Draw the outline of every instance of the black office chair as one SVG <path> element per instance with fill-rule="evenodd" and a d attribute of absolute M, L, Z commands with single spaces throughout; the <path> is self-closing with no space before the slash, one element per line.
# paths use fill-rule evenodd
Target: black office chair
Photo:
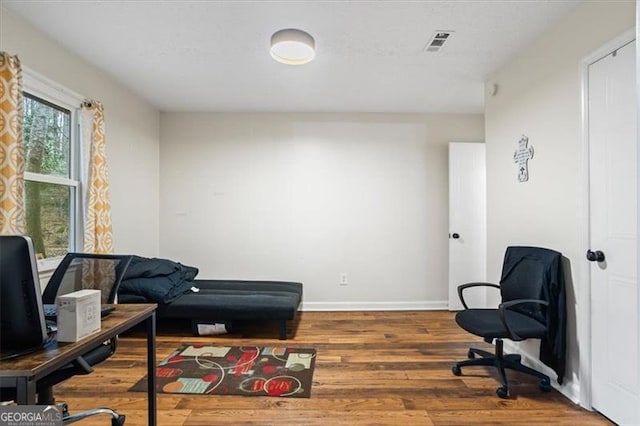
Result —
<path fill-rule="evenodd" d="M 534 247 L 508 247 L 505 254 L 501 280 L 499 285 L 488 283 L 469 283 L 458 286 L 458 293 L 465 310 L 458 312 L 455 318 L 460 327 L 473 334 L 484 338 L 487 343 L 491 343 L 495 338 L 495 354 L 471 347 L 468 352 L 468 360 L 459 362 L 451 368 L 454 375 L 462 375 L 461 368 L 469 366 L 491 366 L 499 369 L 502 385 L 495 391 L 499 397 L 506 398 L 509 391 L 505 369 L 512 369 L 540 378 L 540 387 L 544 392 L 551 389 L 550 379 L 547 375 L 521 364 L 521 355 L 503 353 L 503 339 L 507 338 L 513 341 L 521 341 L 527 339 L 541 339 L 540 359 L 555 370 L 558 375 L 558 382 L 562 384 L 565 362 L 565 323 L 566 319 L 564 280 L 561 254 L 549 249 Z M 470 309 L 464 299 L 463 293 L 466 288 L 485 286 L 499 289 L 502 297 L 502 302 L 497 309 Z M 480 358 L 474 359 L 478 354 Z"/>
<path fill-rule="evenodd" d="M 116 302 L 117 291 L 125 271 L 131 261 L 131 256 L 98 254 L 69 253 L 63 259 L 51 277 L 42 295 L 44 304 L 54 304 L 57 296 L 84 289 L 96 289 L 101 291 L 101 304 L 111 304 Z M 103 343 L 79 357 L 73 362 L 66 365 L 37 381 L 37 405 L 55 405 L 53 386 L 74 376 L 88 374 L 93 371 L 92 367 L 110 357 L 115 351 L 117 344 L 117 337 Z M 111 416 L 113 426 L 122 426 L 126 417 L 109 408 L 99 408 L 71 415 L 66 404 L 60 403 L 63 414 L 63 424 L 70 424 L 90 416 L 100 414 L 107 414 Z M 7 395 L 7 389 L 3 389 L 3 398 Z"/>

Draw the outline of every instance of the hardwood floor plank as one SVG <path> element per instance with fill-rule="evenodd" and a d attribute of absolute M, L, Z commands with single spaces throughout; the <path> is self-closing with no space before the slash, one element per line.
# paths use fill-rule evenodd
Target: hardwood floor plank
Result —
<path fill-rule="evenodd" d="M 277 322 L 240 324 L 234 333 L 216 336 L 192 336 L 190 329 L 172 329 L 169 335 L 163 330 L 157 339 L 157 360 L 162 360 L 182 344 L 206 344 L 220 346 L 256 346 L 316 348 L 317 356 L 311 398 L 290 398 L 158 394 L 158 422 L 159 426 L 240 425 L 432 425 L 515 424 L 606 425 L 611 423 L 601 415 L 581 409 L 555 390 L 545 394 L 539 390 L 537 380 L 521 374 L 509 372 L 511 398 L 499 399 L 494 392 L 499 385 L 497 373 L 493 369 L 478 367 L 465 369 L 462 376 L 453 376 L 451 366 L 457 361 L 465 359 L 469 346 L 492 350 L 492 346 L 458 328 L 450 311 L 421 311 L 417 312 L 303 312 L 291 327 L 296 333 L 284 342 L 277 339 Z M 68 402 L 72 413 L 102 405 L 118 409 L 127 416 L 127 426 L 146 425 L 146 393 L 128 391 L 146 372 L 146 341 L 141 333 L 121 337 L 117 353 L 88 375 L 75 377 L 55 388 L 57 399 Z M 104 425 L 107 421 L 105 415 L 81 422 L 85 425 Z"/>
<path fill-rule="evenodd" d="M 308 398 L 240 398 L 230 397 L 228 398 L 217 398 L 215 403 L 216 409 L 225 410 L 248 410 L 255 409 L 262 410 L 266 409 L 281 410 L 337 410 L 341 411 L 368 410 L 399 411 L 406 410 L 402 398 L 335 398 L 331 397 L 325 398 L 316 397 Z M 202 397 L 184 398 L 177 408 L 183 409 L 204 410 L 211 408 L 211 399 L 203 395 Z"/>
<path fill-rule="evenodd" d="M 331 411 L 323 410 L 300 410 L 279 412 L 271 410 L 217 410 L 214 417 L 210 411 L 203 411 L 193 410 L 184 426 L 203 426 L 231 424 L 236 425 L 297 425 L 338 426 L 343 425 L 347 426 L 368 425 L 374 424 L 396 426 L 400 424 L 425 425 L 434 425 L 425 410 L 395 412 L 360 410 Z"/>
<path fill-rule="evenodd" d="M 434 425 L 477 425 L 498 424 L 521 425 L 563 425 L 572 426 L 579 425 L 583 426 L 592 425 L 603 425 L 610 424 L 606 419 L 595 417 L 581 417 L 579 413 L 573 410 L 564 410 L 560 409 L 554 410 L 552 417 L 548 417 L 552 414 L 543 410 L 533 409 L 528 410 L 520 410 L 514 413 L 506 410 L 471 410 L 457 411 L 453 410 L 439 411 L 431 411 L 430 416 Z"/>

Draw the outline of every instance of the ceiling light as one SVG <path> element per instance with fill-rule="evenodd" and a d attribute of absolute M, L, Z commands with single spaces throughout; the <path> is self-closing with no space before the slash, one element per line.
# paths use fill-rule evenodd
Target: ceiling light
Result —
<path fill-rule="evenodd" d="M 271 38 L 271 47 L 270 52 L 272 57 L 277 61 L 285 64 L 294 65 L 301 65 L 309 62 L 315 57 L 315 43 L 313 37 L 309 34 L 301 30 L 295 29 L 283 29 L 273 34 Z"/>

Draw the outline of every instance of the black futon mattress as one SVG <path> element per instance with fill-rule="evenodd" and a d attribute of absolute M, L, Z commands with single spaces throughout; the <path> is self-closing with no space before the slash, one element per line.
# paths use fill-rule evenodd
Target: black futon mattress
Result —
<path fill-rule="evenodd" d="M 257 281 L 194 280 L 192 285 L 200 291 L 184 294 L 168 304 L 160 304 L 156 316 L 164 318 L 203 320 L 290 320 L 294 319 L 302 298 L 302 283 L 293 282 Z"/>
<path fill-rule="evenodd" d="M 280 322 L 280 338 L 286 338 L 286 322 L 294 319 L 302 299 L 302 284 L 298 282 L 232 280 L 198 280 L 194 279 L 198 272 L 198 268 L 183 265 L 168 259 L 148 258 L 133 256 L 130 264 L 119 287 L 118 303 L 158 303 L 156 315 L 160 322 L 165 319 L 190 320 L 194 323 L 203 323 L 260 320 L 274 320 Z"/>

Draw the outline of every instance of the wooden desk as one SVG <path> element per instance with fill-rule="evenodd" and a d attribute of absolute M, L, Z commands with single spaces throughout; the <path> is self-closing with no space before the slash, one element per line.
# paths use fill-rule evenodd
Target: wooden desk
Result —
<path fill-rule="evenodd" d="M 102 318 L 101 331 L 73 343 L 64 343 L 52 342 L 41 350 L 13 359 L 0 361 L 0 384 L 4 387 L 16 387 L 18 404 L 34 405 L 36 401 L 36 382 L 40 379 L 115 336 L 124 332 L 144 321 L 146 325 L 147 337 L 148 393 L 148 425 L 156 426 L 156 411 L 155 366 L 156 362 L 155 333 L 156 328 L 155 311 L 158 305 L 152 304 L 118 304 L 110 315 Z"/>

